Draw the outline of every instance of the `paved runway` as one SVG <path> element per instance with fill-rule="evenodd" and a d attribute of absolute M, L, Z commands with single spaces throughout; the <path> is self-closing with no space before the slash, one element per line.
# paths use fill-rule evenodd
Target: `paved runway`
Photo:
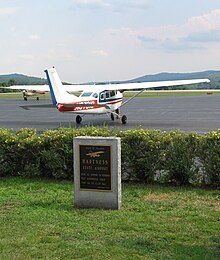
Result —
<path fill-rule="evenodd" d="M 96 116 L 92 115 L 86 115 L 83 119 L 81 126 L 91 125 L 96 126 L 100 126 L 107 125 L 117 130 L 121 130 L 137 128 L 152 129 L 159 129 L 163 131 L 169 131 L 175 129 L 179 129 L 188 132 L 195 131 L 199 133 L 204 133 L 212 130 L 216 130 L 220 128 L 220 96 L 208 96 L 181 97 L 146 98 L 135 98 L 121 109 L 121 114 L 126 114 L 128 118 L 127 125 L 122 125 L 120 120 L 111 121 L 111 119 L 105 115 L 100 115 Z M 30 99 L 26 102 L 22 100 L 0 100 L 0 128 L 9 128 L 16 130 L 25 127 L 35 128 L 39 131 L 47 129 L 56 129 L 60 127 L 78 127 L 75 122 L 75 114 L 67 113 L 61 113 L 54 108 L 46 109 L 40 108 L 29 110 L 25 110 L 19 107 L 25 105 L 50 103 L 50 100 L 42 100 L 38 101 Z"/>

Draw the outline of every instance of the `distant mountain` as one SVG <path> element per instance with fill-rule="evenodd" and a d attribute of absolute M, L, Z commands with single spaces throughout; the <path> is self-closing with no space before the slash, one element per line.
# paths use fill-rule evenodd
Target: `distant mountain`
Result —
<path fill-rule="evenodd" d="M 187 79 L 206 78 L 210 79 L 211 83 L 209 84 L 203 84 L 188 86 L 184 86 L 184 90 L 186 88 L 220 88 L 220 71 L 210 70 L 208 71 L 199 72 L 187 73 L 170 73 L 166 72 L 150 75 L 144 75 L 144 76 L 129 80 L 125 81 L 112 81 L 111 84 L 120 83 L 144 82 L 152 81 L 183 80 Z M 0 75 L 0 84 L 4 82 L 9 82 L 10 80 L 14 80 L 15 84 L 22 85 L 40 85 L 47 84 L 47 83 L 46 79 L 19 74 L 15 73 L 15 74 L 4 75 Z M 95 84 L 99 84 L 109 84 L 109 82 L 99 82 Z M 183 87 L 179 86 L 175 88 L 179 88 L 183 89 Z M 89 82 L 91 83 L 84 83 L 87 84 L 94 84 L 94 83 Z M 68 83 L 63 83 L 66 84 L 70 84 Z M 173 86 L 172 89 L 174 89 Z"/>
<path fill-rule="evenodd" d="M 154 81 L 159 81 L 178 80 L 195 79 L 202 78 L 206 78 L 210 79 L 211 83 L 209 84 L 201 84 L 197 85 L 196 88 L 220 88 L 220 71 L 209 70 L 209 71 L 198 72 L 188 73 L 169 73 L 165 72 L 157 74 L 151 75 L 147 75 L 130 80 L 122 82 L 121 83 L 143 82 Z M 184 86 L 184 88 L 190 88 L 190 86 Z M 195 87 L 195 86 L 194 84 L 193 87 Z"/>
<path fill-rule="evenodd" d="M 135 82 L 140 81 L 138 82 L 151 81 L 157 81 L 176 80 L 197 79 L 200 78 L 208 78 L 211 80 L 215 80 L 216 78 L 220 79 L 220 71 L 209 70 L 209 71 L 200 72 L 186 73 L 169 73 L 165 72 L 157 74 L 151 75 L 147 75 L 133 79 L 134 80 L 129 80 L 129 82 Z"/>
<path fill-rule="evenodd" d="M 220 90 L 220 71 L 210 70 L 201 72 L 185 73 L 172 73 L 164 72 L 156 74 L 150 75 L 145 75 L 134 79 L 123 81 L 111 81 L 110 83 L 112 84 L 128 83 L 147 82 L 161 81 L 178 80 L 195 79 L 202 78 L 206 78 L 210 79 L 211 83 L 207 84 L 207 83 L 195 85 L 187 85 L 183 86 L 171 87 L 165 88 L 168 89 L 198 89 L 207 88 L 212 89 L 219 88 Z M 101 84 L 99 85 L 110 84 L 108 83 L 110 82 L 96 82 L 96 85 Z M 83 83 L 85 84 L 89 84 L 93 85 L 95 83 L 94 82 L 90 82 L 88 83 Z"/>
<path fill-rule="evenodd" d="M 13 80 L 15 81 L 17 85 L 40 85 L 47 84 L 46 81 L 46 79 L 35 77 L 25 75 L 21 74 L 13 73 L 15 74 L 1 75 L 0 76 L 0 83 L 7 82 L 11 81 L 9 80 Z"/>

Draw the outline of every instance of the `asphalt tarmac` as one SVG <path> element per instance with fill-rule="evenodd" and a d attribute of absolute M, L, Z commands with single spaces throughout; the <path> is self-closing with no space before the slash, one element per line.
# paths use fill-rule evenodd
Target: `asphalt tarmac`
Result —
<path fill-rule="evenodd" d="M 220 96 L 203 95 L 205 96 L 181 97 L 144 98 L 136 98 L 121 108 L 121 115 L 125 114 L 128 119 L 127 124 L 123 125 L 120 120 L 111 121 L 111 119 L 106 115 L 87 115 L 83 117 L 82 123 L 78 126 L 75 121 L 76 115 L 71 113 L 60 113 L 56 108 L 36 108 L 29 110 L 24 110 L 19 106 L 38 104 L 49 104 L 51 100 L 41 100 L 37 101 L 33 99 L 29 99 L 28 101 L 8 99 L 9 100 L 0 100 L 0 128 L 9 128 L 15 130 L 15 131 L 21 128 L 35 128 L 40 132 L 47 129 L 56 129 L 60 127 L 81 127 L 90 125 L 91 126 L 108 126 L 117 130 L 122 130 L 138 128 L 149 129 L 158 129 L 164 131 L 170 131 L 174 129 L 178 129 L 187 132 L 195 131 L 199 133 L 205 133 L 214 130 L 218 130 L 220 127 Z"/>

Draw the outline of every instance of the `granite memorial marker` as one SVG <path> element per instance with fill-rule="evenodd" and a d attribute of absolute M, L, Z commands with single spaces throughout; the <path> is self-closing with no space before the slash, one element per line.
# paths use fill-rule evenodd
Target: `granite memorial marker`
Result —
<path fill-rule="evenodd" d="M 74 140 L 74 206 L 78 208 L 97 208 L 116 209 L 120 209 L 121 205 L 121 142 L 120 138 L 112 137 L 76 137 Z"/>

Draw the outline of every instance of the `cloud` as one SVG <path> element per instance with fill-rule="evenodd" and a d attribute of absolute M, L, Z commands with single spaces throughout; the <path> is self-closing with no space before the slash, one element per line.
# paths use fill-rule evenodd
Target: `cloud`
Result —
<path fill-rule="evenodd" d="M 0 8 L 0 16 L 7 15 L 11 15 L 16 13 L 17 11 L 17 9 L 15 8 L 11 8 L 7 7 L 9 8 L 5 7 L 7 8 Z"/>
<path fill-rule="evenodd" d="M 108 10 L 112 8 L 112 5 L 109 3 L 105 1 L 101 0 L 73 0 L 74 7 L 82 9 L 89 9 L 104 10 Z"/>
<path fill-rule="evenodd" d="M 144 0 L 129 0 L 131 1 L 126 1 L 126 3 L 123 2 L 125 1 L 120 1 L 120 5 L 125 7 L 126 8 L 131 8 L 140 9 L 149 8 L 150 6 L 149 1 L 147 0 L 148 1 Z"/>
<path fill-rule="evenodd" d="M 105 51 L 101 49 L 102 50 L 96 50 L 92 51 L 92 54 L 97 56 L 106 57 L 108 56 L 108 53 Z"/>
<path fill-rule="evenodd" d="M 143 8 L 148 8 L 149 6 L 149 0 L 127 0 L 126 2 L 122 0 L 76 0 L 72 0 L 72 2 L 75 8 L 82 9 L 87 9 L 98 10 L 116 12 L 123 12 L 130 9 L 139 9 L 143 10 Z"/>
<path fill-rule="evenodd" d="M 212 43 L 217 42 L 215 43 L 220 43 L 220 29 L 215 29 L 213 30 L 212 30 L 204 32 L 200 32 L 192 34 L 189 34 L 186 39 L 188 41 L 193 42 L 208 43 Z"/>
<path fill-rule="evenodd" d="M 40 38 L 40 36 L 36 34 L 32 34 L 27 37 L 31 40 L 39 40 Z"/>
<path fill-rule="evenodd" d="M 201 16 L 196 16 L 191 18 L 187 21 L 186 26 L 190 28 L 190 30 L 197 31 L 207 31 L 216 29 L 220 29 L 220 9 L 217 9 L 212 11 L 209 13 L 205 14 Z"/>
<path fill-rule="evenodd" d="M 220 9 L 216 9 L 206 14 L 199 16 L 192 17 L 182 25 L 169 25 L 154 27 L 149 27 L 145 28 L 140 32 L 136 32 L 136 38 L 139 42 L 148 47 L 156 48 L 160 48 L 164 50 L 171 51 L 184 51 L 199 50 L 204 49 L 211 43 L 220 43 Z"/>
<path fill-rule="evenodd" d="M 137 38 L 139 40 L 142 42 L 147 43 L 153 43 L 158 42 L 158 39 L 151 37 L 147 37 L 143 35 L 138 35 Z"/>
<path fill-rule="evenodd" d="M 19 58 L 25 61 L 32 61 L 36 58 L 31 54 L 21 54 L 20 53 Z"/>

